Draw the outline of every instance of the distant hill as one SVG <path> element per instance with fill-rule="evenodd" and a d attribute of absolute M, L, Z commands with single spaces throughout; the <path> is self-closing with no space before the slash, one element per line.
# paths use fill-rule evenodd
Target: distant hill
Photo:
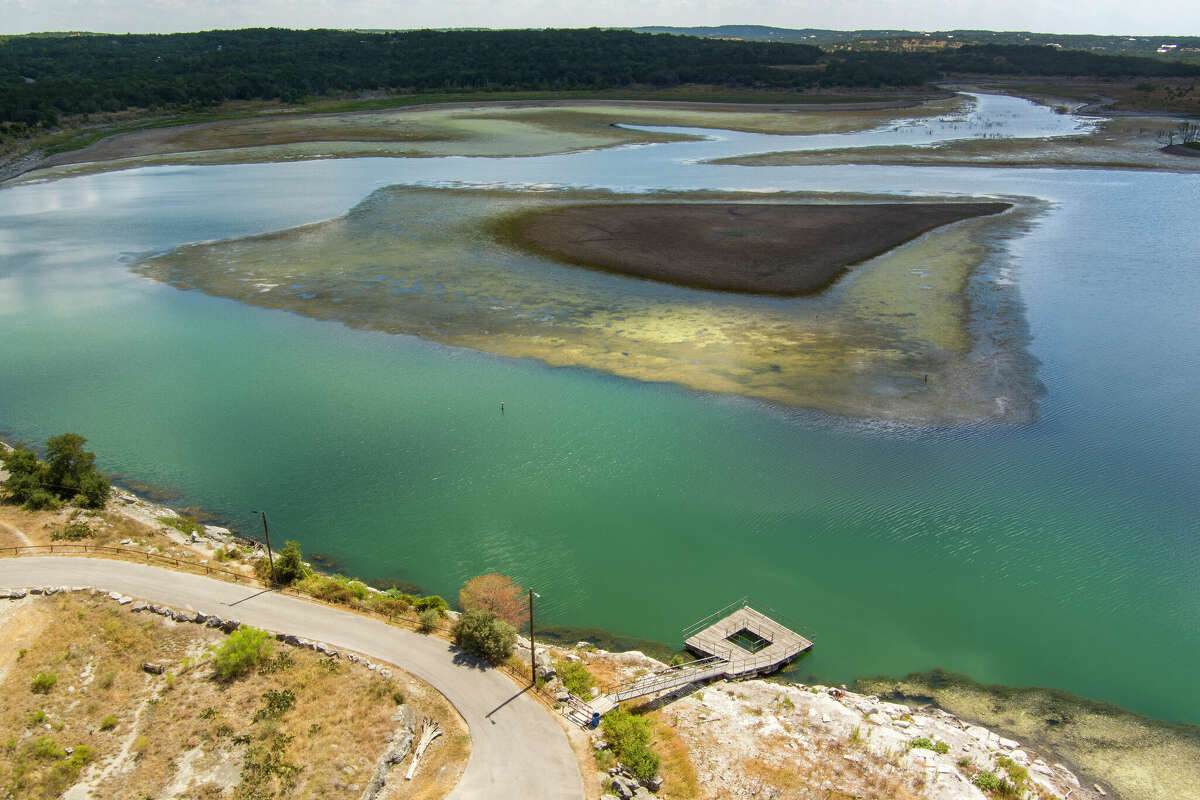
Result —
<path fill-rule="evenodd" d="M 60 115 L 82 115 L 136 108 L 154 110 L 210 107 L 226 101 L 279 99 L 288 104 L 313 97 L 336 97 L 376 91 L 389 93 L 555 91 L 702 86 L 763 90 L 823 90 L 852 88 L 919 87 L 947 75 L 1062 76 L 1104 78 L 1200 77 L 1200 65 L 1017 43 L 998 43 L 930 45 L 928 39 L 866 38 L 834 42 L 757 40 L 641 34 L 627 29 L 594 29 L 409 31 L 376 34 L 341 30 L 251 29 L 163 35 L 37 35 L 0 38 L 0 138 L 26 136 L 33 130 L 57 125 Z M 708 30 L 772 34 L 781 30 L 746 26 Z M 796 35 L 816 37 L 823 32 L 795 31 Z M 848 37 L 886 32 L 859 32 L 837 34 Z"/>
<path fill-rule="evenodd" d="M 960 46 L 967 44 L 1041 45 L 1108 55 L 1132 55 L 1196 61 L 1200 62 L 1200 37 L 1163 35 L 1131 36 L 1039 33 L 1019 31 L 959 30 L 939 31 L 887 30 L 865 30 L 793 29 L 752 25 L 731 25 L 711 27 L 646 27 L 634 29 L 640 32 L 695 36 L 704 38 L 813 44 L 828 49 L 868 49 L 906 51 Z"/>

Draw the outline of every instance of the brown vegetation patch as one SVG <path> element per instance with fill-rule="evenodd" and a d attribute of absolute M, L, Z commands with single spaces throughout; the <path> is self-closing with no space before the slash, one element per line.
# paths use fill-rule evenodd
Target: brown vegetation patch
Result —
<path fill-rule="evenodd" d="M 812 294 L 829 286 L 850 266 L 872 258 L 939 226 L 969 218 L 996 214 L 1011 208 L 1010 203 L 903 203 L 834 205 L 734 203 L 708 204 L 647 203 L 582 205 L 538 210 L 508 218 L 495 227 L 495 233 L 521 247 L 566 263 L 675 284 L 724 291 L 785 295 Z"/>
<path fill-rule="evenodd" d="M 464 725 L 437 691 L 403 674 L 387 680 L 362 666 L 323 657 L 312 651 L 276 644 L 269 663 L 244 678 L 226 683 L 213 680 L 206 650 L 225 639 L 218 631 L 134 613 L 104 598 L 74 594 L 26 600 L 0 609 L 6 668 L 0 672 L 0 730 L 7 731 L 0 745 L 0 790 L 25 798 L 52 798 L 78 782 L 87 784 L 93 798 L 152 797 L 265 796 L 294 781 L 289 798 L 359 797 L 396 723 L 391 719 L 399 700 L 438 720 L 447 734 L 425 755 L 414 782 L 399 781 L 390 797 L 441 797 L 455 784 L 465 765 L 469 739 Z M 30 688 L 36 673 L 53 673 L 57 679 L 47 693 L 34 693 Z M 272 707 L 267 693 L 290 694 L 291 702 Z M 163 674 L 154 676 L 141 670 L 146 661 L 165 666 Z"/>

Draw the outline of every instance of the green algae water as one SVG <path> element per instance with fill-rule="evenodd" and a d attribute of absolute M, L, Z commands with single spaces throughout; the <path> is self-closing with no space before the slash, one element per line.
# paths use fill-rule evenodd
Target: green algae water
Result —
<path fill-rule="evenodd" d="M 528 159 L 356 160 L 226 167 L 156 168 L 7 187 L 0 192 L 0 429 L 32 442 L 69 429 L 86 435 L 107 470 L 179 491 L 181 504 L 202 504 L 254 532 L 252 509 L 267 508 L 275 535 L 336 556 L 347 572 L 367 578 L 406 580 L 453 598 L 466 577 L 491 570 L 507 573 L 540 592 L 539 620 L 591 627 L 678 644 L 680 628 L 747 593 L 808 627 L 818 643 L 791 674 L 833 681 L 941 667 L 987 682 L 1058 687 L 1164 719 L 1200 722 L 1200 688 L 1192 679 L 1200 654 L 1200 531 L 1194 506 L 1200 470 L 1200 343 L 1196 334 L 1200 271 L 1194 252 L 1200 195 L 1194 176 L 1129 172 L 848 167 L 750 169 L 692 164 L 692 154 L 781 149 L 764 136 L 740 135 L 717 140 Z M 583 185 L 637 191 L 664 189 L 847 191 L 1037 198 L 1047 209 L 987 267 L 993 280 L 1013 283 L 1023 300 L 1025 327 L 1012 334 L 1037 362 L 1043 394 L 1035 424 L 913 428 L 836 418 L 578 369 L 552 368 L 236 303 L 140 278 L 128 268 L 140 258 L 184 243 L 265 233 L 343 214 L 379 186 L 403 184 Z"/>

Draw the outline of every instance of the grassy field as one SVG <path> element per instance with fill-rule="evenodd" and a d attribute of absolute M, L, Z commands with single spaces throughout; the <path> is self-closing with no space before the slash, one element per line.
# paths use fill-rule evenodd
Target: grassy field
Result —
<path fill-rule="evenodd" d="M 242 797 L 267 797 L 291 784 L 289 798 L 359 797 L 396 724 L 391 719 L 400 702 L 438 720 L 447 733 L 430 749 L 413 782 L 397 781 L 391 797 L 435 798 L 449 791 L 465 766 L 469 739 L 464 725 L 437 692 L 405 674 L 387 680 L 364 667 L 276 643 L 269 658 L 242 679 L 217 681 L 210 666 L 210 649 L 226 639 L 219 631 L 132 612 L 103 596 L 73 593 L 22 600 L 0 606 L 0 695 L 5 699 L 0 714 L 0 787 L 15 798 L 53 798 L 77 783 L 89 787 L 93 798 L 168 796 L 215 797 L 231 791 Z M 164 666 L 164 673 L 156 676 L 141 669 L 146 662 Z"/>

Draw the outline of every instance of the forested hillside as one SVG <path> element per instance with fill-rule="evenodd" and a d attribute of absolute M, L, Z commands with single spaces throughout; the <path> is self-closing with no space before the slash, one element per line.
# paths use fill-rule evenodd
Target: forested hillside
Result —
<path fill-rule="evenodd" d="M 694 84 L 763 89 L 920 86 L 949 72 L 1017 75 L 1163 76 L 1200 74 L 1200 66 L 1016 45 L 983 45 L 929 52 L 842 51 L 829 54 L 814 46 L 794 43 L 734 41 L 611 30 L 416 31 L 397 33 L 252 29 L 168 35 L 105 35 L 19 36 L 0 41 L 0 120 L 9 136 L 57 124 L 60 115 L 117 111 L 129 108 L 162 109 L 209 106 L 228 100 L 277 99 L 292 103 L 306 97 L 380 90 L 395 92 L 450 91 L 585 90 Z"/>

